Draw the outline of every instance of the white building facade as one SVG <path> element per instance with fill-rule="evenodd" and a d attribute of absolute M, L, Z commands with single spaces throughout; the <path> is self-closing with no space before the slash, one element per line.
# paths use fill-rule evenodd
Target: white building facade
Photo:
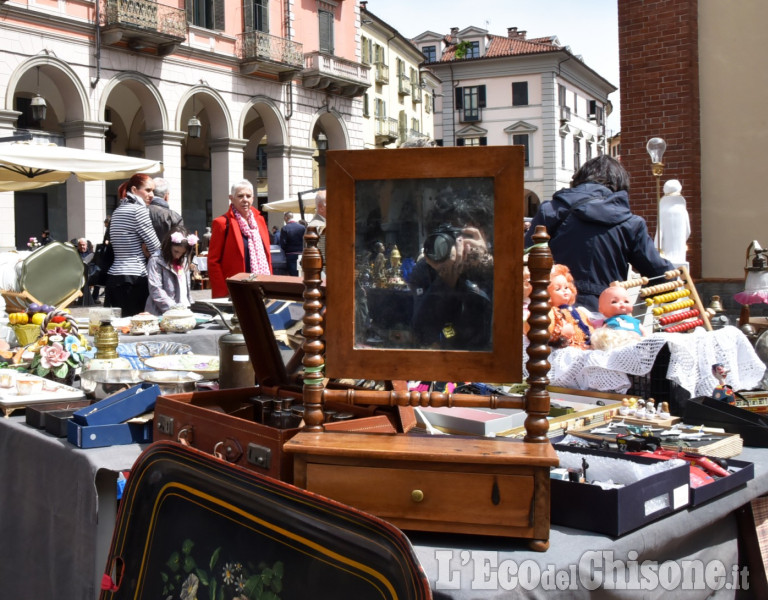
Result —
<path fill-rule="evenodd" d="M 396 30 L 363 7 L 361 11 L 362 39 L 362 62 L 370 67 L 370 86 L 363 96 L 363 135 L 366 148 L 397 147 L 409 139 L 434 136 L 434 97 L 439 81 L 434 74 L 420 68 L 426 59 L 417 48 Z"/>
<path fill-rule="evenodd" d="M 442 81 L 435 102 L 435 138 L 444 146 L 481 145 L 522 145 L 526 147 L 525 185 L 526 215 L 534 215 L 540 202 L 549 199 L 556 190 L 568 186 L 575 170 L 587 160 L 606 151 L 605 118 L 610 111 L 608 96 L 617 89 L 574 55 L 554 37 L 527 40 L 525 31 L 510 28 L 506 37 L 493 35 L 481 28 L 469 27 L 460 31 L 455 27 L 448 36 L 428 31 L 412 40 L 427 58 L 426 66 Z"/>

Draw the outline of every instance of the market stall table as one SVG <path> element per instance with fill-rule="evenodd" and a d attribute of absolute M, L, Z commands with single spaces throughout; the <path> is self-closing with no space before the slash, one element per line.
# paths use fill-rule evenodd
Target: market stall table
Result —
<path fill-rule="evenodd" d="M 139 335 L 119 334 L 119 343 L 124 344 L 132 344 L 144 341 L 149 342 L 173 342 L 190 345 L 192 354 L 218 355 L 218 338 L 229 331 L 216 321 L 197 326 L 194 330 L 184 333 L 161 333 L 150 335 Z M 93 344 L 93 336 L 88 336 L 89 344 Z"/>
<path fill-rule="evenodd" d="M 755 478 L 745 486 L 697 508 L 681 511 L 617 539 L 558 526 L 552 526 L 549 551 L 542 553 L 529 551 L 524 541 L 499 538 L 427 534 L 409 534 L 437 598 L 586 598 L 592 596 L 589 568 L 596 578 L 608 577 L 623 565 L 633 567 L 627 560 L 673 561 L 679 567 L 686 561 L 701 561 L 702 568 L 714 574 L 718 563 L 722 564 L 722 589 L 713 591 L 701 582 L 701 588 L 689 591 L 674 590 L 674 598 L 734 598 L 733 566 L 738 564 L 736 509 L 753 499 L 768 493 L 768 449 L 745 448 L 738 458 L 755 464 Z M 0 527 L 4 541 L 0 549 L 0 588 L 8 598 L 96 598 L 108 551 L 115 517 L 117 472 L 129 468 L 143 448 L 139 444 L 84 451 L 24 424 L 24 417 L 0 418 L 0 451 L 5 459 L 0 464 Z M 566 573 L 568 589 L 560 591 L 552 581 L 556 572 Z M 543 576 L 552 573 L 530 589 L 526 577 Z M 646 597 L 650 591 L 631 593 L 621 591 L 622 597 Z M 652 597 L 664 593 L 658 585 Z"/>

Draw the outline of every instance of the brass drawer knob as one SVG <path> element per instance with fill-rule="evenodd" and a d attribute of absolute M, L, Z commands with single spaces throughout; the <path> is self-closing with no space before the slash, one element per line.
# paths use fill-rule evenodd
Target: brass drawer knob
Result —
<path fill-rule="evenodd" d="M 424 494 L 422 490 L 413 490 L 411 493 L 411 499 L 415 502 L 419 502 L 423 501 L 424 497 Z"/>

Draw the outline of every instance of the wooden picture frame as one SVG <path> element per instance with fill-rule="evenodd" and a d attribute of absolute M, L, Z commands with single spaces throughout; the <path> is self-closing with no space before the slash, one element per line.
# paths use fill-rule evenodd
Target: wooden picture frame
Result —
<path fill-rule="evenodd" d="M 518 382 L 522 376 L 522 289 L 524 158 L 521 146 L 486 147 L 418 148 L 390 150 L 333 151 L 327 153 L 328 225 L 326 231 L 326 296 L 325 333 L 333 342 L 326 345 L 325 366 L 327 377 L 435 381 Z M 423 335 L 421 315 L 432 315 L 414 300 L 411 309 L 411 330 L 386 329 L 387 337 L 377 328 L 367 337 L 361 330 L 369 296 L 382 289 L 397 290 L 381 302 L 388 307 L 399 302 L 408 305 L 407 294 L 431 293 L 403 282 L 393 282 L 390 276 L 398 270 L 391 265 L 393 244 L 403 248 L 402 260 L 418 258 L 410 255 L 423 250 L 423 241 L 436 233 L 434 216 L 437 204 L 464 200 L 473 205 L 482 201 L 492 205 L 492 218 L 484 233 L 490 253 L 490 285 L 482 286 L 490 303 L 488 339 L 477 340 L 466 336 L 455 348 L 447 344 L 453 336 L 474 328 L 447 323 L 441 328 Z M 386 275 L 382 263 L 371 272 L 371 264 L 383 259 L 364 256 L 379 231 L 390 255 Z M 465 311 L 465 317 L 484 313 Z M 369 215 L 379 209 L 378 219 Z M 368 280 L 362 280 L 367 268 Z"/>

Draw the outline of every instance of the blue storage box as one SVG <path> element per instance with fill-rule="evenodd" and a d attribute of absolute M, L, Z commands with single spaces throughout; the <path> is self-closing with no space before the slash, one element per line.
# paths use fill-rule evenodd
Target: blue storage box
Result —
<path fill-rule="evenodd" d="M 110 425 L 122 423 L 132 418 L 153 410 L 156 399 L 160 392 L 159 386 L 155 384 L 143 383 L 108 397 L 87 407 L 82 408 L 73 414 L 72 420 L 79 425 Z"/>
<path fill-rule="evenodd" d="M 152 420 L 139 423 L 125 423 L 89 426 L 79 424 L 70 419 L 67 424 L 67 438 L 69 442 L 81 448 L 93 448 L 136 443 L 148 443 L 152 441 L 153 424 Z"/>

